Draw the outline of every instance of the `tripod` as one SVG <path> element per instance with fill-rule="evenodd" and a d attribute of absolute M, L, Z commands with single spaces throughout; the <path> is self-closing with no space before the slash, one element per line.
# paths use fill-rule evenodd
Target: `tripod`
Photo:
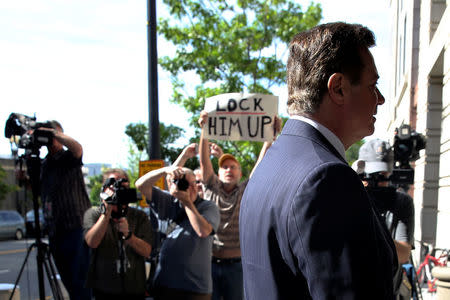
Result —
<path fill-rule="evenodd" d="M 27 171 L 30 178 L 32 193 L 33 207 L 35 219 L 34 218 L 35 226 L 35 242 L 28 248 L 27 253 L 16 280 L 11 295 L 9 299 L 11 300 L 14 295 L 15 290 L 27 261 L 30 254 L 34 247 L 37 249 L 37 264 L 38 278 L 39 296 L 40 300 L 45 300 L 45 292 L 43 272 L 45 267 L 46 274 L 55 300 L 63 299 L 63 295 L 56 276 L 56 269 L 52 260 L 48 244 L 41 241 L 41 230 L 39 222 L 39 208 L 38 199 L 40 192 L 40 175 L 41 161 L 39 155 L 39 148 L 34 147 L 33 149 L 26 149 L 25 158 L 27 165 Z"/>

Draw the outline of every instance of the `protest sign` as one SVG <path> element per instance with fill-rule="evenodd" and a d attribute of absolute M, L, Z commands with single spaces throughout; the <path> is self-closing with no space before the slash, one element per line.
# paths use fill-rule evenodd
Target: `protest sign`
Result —
<path fill-rule="evenodd" d="M 204 110 L 208 112 L 208 121 L 205 125 L 205 137 L 209 139 L 224 140 L 228 140 L 269 141 L 273 139 L 274 133 L 273 124 L 275 115 L 278 115 L 278 97 L 273 95 L 255 94 L 229 93 L 206 98 Z"/>

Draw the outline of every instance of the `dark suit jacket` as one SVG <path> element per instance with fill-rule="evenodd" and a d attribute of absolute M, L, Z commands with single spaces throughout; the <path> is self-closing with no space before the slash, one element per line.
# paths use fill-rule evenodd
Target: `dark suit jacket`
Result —
<path fill-rule="evenodd" d="M 394 244 L 388 232 L 375 213 L 374 208 L 358 176 L 319 131 L 304 122 L 292 119 L 287 121 L 280 136 L 268 151 L 249 182 L 242 200 L 240 214 L 240 237 L 244 276 L 244 289 L 246 300 L 291 299 L 374 299 L 380 300 L 393 299 L 393 278 L 398 265 Z"/>

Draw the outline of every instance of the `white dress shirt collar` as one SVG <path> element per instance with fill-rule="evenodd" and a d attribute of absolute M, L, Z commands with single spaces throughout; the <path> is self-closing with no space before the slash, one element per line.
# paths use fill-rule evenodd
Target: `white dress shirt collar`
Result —
<path fill-rule="evenodd" d="M 328 128 L 314 120 L 308 118 L 303 116 L 294 115 L 289 117 L 292 119 L 300 120 L 309 124 L 318 130 L 327 139 L 343 158 L 345 160 L 346 160 L 345 155 L 345 148 L 343 144 L 339 138 L 331 131 Z"/>

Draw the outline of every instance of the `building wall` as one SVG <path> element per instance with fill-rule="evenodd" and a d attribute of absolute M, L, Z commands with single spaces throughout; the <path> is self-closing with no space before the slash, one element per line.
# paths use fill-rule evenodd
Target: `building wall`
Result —
<path fill-rule="evenodd" d="M 421 150 L 419 159 L 414 163 L 415 169 L 415 180 L 413 191 L 416 214 L 415 239 L 443 247 L 450 248 L 450 236 L 447 231 L 450 226 L 450 95 L 449 77 L 450 61 L 449 45 L 450 41 L 450 17 L 449 0 L 416 0 L 412 1 L 398 0 L 391 0 L 391 9 L 394 22 L 392 41 L 392 53 L 394 58 L 393 69 L 395 80 L 390 92 L 389 112 L 390 112 L 387 132 L 391 132 L 402 123 L 409 124 L 418 132 L 424 134 L 427 140 L 426 149 Z M 416 249 L 420 249 L 420 243 L 416 243 Z M 405 63 L 401 62 L 406 59 Z"/>

